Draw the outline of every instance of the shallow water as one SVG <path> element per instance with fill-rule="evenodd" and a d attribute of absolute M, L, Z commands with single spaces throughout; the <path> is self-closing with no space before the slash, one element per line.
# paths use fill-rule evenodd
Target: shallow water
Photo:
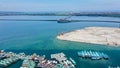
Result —
<path fill-rule="evenodd" d="M 36 52 L 39 54 L 43 54 L 48 55 L 48 59 L 50 55 L 50 54 L 54 53 L 63 52 L 69 57 L 72 57 L 77 63 L 77 68 L 107 68 L 109 65 L 118 66 L 116 65 L 120 66 L 119 59 L 120 61 L 120 47 L 115 47 L 103 45 L 95 44 L 81 43 L 75 42 L 63 41 L 56 39 L 56 37 L 59 33 L 64 32 L 68 32 L 73 30 L 80 29 L 87 27 L 95 26 L 110 27 L 114 27 L 118 28 L 119 24 L 120 23 L 115 23 L 97 22 L 88 22 L 66 23 L 62 24 L 58 23 L 55 21 L 0 21 L 0 49 L 3 49 L 7 51 L 11 51 L 19 53 L 20 52 L 26 52 L 27 54 L 31 54 L 35 52 Z M 99 51 L 104 52 L 110 56 L 110 60 L 106 61 L 103 60 L 95 61 L 80 59 L 77 55 L 77 51 L 79 51 L 80 50 L 95 50 Z M 30 16 L 3 16 L 5 17 L 0 17 L 0 19 L 52 19 L 50 20 L 55 19 L 64 18 L 64 16 L 34 16 L 36 17 Z M 72 17 L 71 19 L 95 20 L 109 20 L 120 21 L 120 18 L 104 17 L 91 17 L 83 16 L 81 17 Z M 21 66 L 21 62 L 17 62 L 19 63 L 14 64 L 7 68 L 13 68 L 16 66 Z"/>

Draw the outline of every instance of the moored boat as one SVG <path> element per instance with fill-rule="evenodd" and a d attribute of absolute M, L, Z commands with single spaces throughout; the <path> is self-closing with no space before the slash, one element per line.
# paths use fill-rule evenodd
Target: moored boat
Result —
<path fill-rule="evenodd" d="M 82 58 L 90 58 L 92 60 L 96 60 L 105 59 L 109 59 L 108 55 L 106 54 L 95 51 L 90 51 L 92 50 L 88 51 L 84 50 L 85 51 L 80 51 L 78 52 L 78 56 Z"/>
<path fill-rule="evenodd" d="M 71 57 L 69 58 L 71 62 L 75 65 L 76 65 L 76 63 Z"/>

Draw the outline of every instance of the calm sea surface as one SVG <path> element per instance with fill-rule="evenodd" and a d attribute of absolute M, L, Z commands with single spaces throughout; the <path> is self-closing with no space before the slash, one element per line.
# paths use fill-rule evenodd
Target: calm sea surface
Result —
<path fill-rule="evenodd" d="M 60 24 L 55 21 L 0 21 L 0 49 L 3 49 L 7 51 L 12 51 L 17 53 L 21 52 L 25 52 L 27 54 L 32 54 L 35 52 L 38 54 L 43 55 L 45 54 L 49 60 L 50 56 L 50 54 L 55 53 L 63 52 L 65 53 L 67 57 L 72 57 L 77 63 L 77 68 L 108 68 L 108 66 L 120 66 L 120 47 L 115 47 L 103 45 L 94 44 L 82 43 L 75 42 L 63 41 L 56 39 L 56 37 L 59 33 L 64 32 L 68 32 L 73 30 L 80 29 L 87 27 L 96 26 L 109 27 L 113 27 L 118 28 L 119 24 L 119 23 L 100 22 L 77 22 Z M 80 50 L 95 50 L 106 53 L 107 54 L 111 57 L 110 58 L 109 60 L 103 60 L 93 61 L 89 60 L 81 59 L 77 56 L 77 51 L 79 51 Z M 41 20 L 45 20 L 50 19 L 48 20 L 53 20 L 61 18 L 64 18 L 64 16 L 1 16 L 0 19 L 28 19 Z M 99 20 L 116 21 L 120 21 L 120 18 L 106 17 L 94 17 L 81 16 L 77 17 L 73 17 L 70 19 L 77 20 Z M 22 62 L 20 61 L 8 67 L 9 68 L 18 68 L 21 66 Z"/>

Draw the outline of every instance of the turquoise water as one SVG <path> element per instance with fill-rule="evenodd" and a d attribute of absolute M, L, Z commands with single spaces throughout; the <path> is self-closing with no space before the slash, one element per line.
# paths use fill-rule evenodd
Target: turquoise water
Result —
<path fill-rule="evenodd" d="M 63 41 L 56 39 L 56 37 L 59 33 L 63 32 L 67 32 L 78 29 L 81 29 L 85 27 L 96 26 L 110 27 L 114 27 L 118 28 L 119 24 L 117 23 L 96 22 L 86 22 L 68 23 L 60 24 L 54 21 L 0 21 L 0 49 L 3 49 L 7 51 L 11 51 L 19 53 L 20 52 L 24 52 L 28 54 L 31 54 L 35 52 L 42 55 L 43 54 L 47 55 L 48 57 L 49 58 L 50 58 L 50 54 L 54 53 L 63 52 L 69 57 L 72 57 L 77 63 L 77 68 L 108 68 L 109 65 L 116 66 L 120 66 L 120 61 L 119 63 L 120 57 L 120 47 L 115 47 L 103 45 L 94 44 L 82 43 L 75 42 Z M 107 53 L 110 57 L 110 60 L 103 60 L 95 61 L 80 59 L 77 55 L 77 51 L 82 50 L 95 50 Z M 0 17 L 0 19 L 52 19 L 65 18 L 61 16 L 37 16 L 33 17 L 25 16 L 26 17 L 22 16 L 16 17 L 15 16 L 9 17 L 11 16 L 7 16 L 3 17 Z M 82 17 L 73 17 L 70 19 L 75 19 L 96 20 L 111 20 L 120 21 L 120 19 L 118 18 L 100 17 L 88 17 L 84 16 Z M 21 62 L 17 62 L 17 63 L 10 66 L 7 68 L 14 68 L 15 66 L 18 68 L 21 66 Z"/>

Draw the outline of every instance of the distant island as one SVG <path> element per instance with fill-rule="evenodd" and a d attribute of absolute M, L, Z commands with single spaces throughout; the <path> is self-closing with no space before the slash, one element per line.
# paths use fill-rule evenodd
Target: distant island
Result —
<path fill-rule="evenodd" d="M 78 30 L 72 31 L 67 33 L 63 33 L 57 36 L 58 39 L 63 40 L 71 41 L 82 42 L 88 43 L 99 44 L 103 44 L 113 46 L 120 46 L 120 28 L 105 27 L 86 27 L 86 28 Z"/>
<path fill-rule="evenodd" d="M 21 16 L 25 15 L 28 16 L 99 16 L 112 17 L 120 17 L 120 12 L 12 12 L 0 11 L 0 16 Z"/>

